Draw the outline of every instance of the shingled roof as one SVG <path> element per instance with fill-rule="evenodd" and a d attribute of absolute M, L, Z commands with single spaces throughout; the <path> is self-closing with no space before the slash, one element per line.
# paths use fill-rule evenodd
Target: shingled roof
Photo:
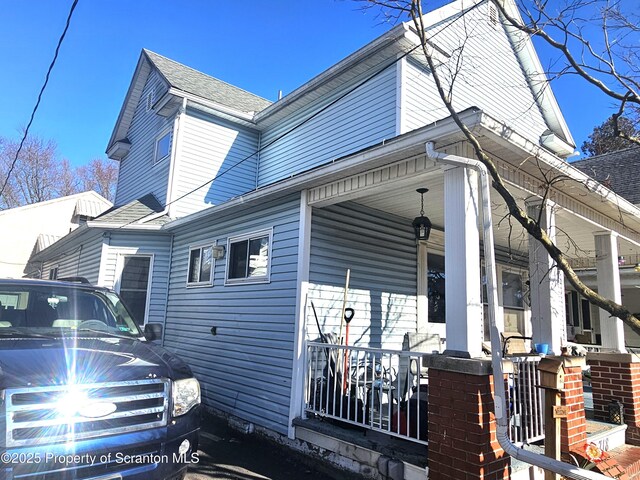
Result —
<path fill-rule="evenodd" d="M 600 155 L 571 163 L 572 165 L 612 190 L 616 193 L 635 205 L 640 204 L 640 191 L 638 177 L 640 174 L 640 147 L 633 147 L 627 149 Z"/>
<path fill-rule="evenodd" d="M 96 222 L 99 222 L 122 225 L 126 225 L 139 223 L 139 221 L 152 214 L 161 212 L 164 208 L 154 195 L 148 194 L 138 199 L 130 202 L 122 206 L 113 208 L 107 211 L 95 219 Z M 149 221 L 141 222 L 147 224 L 164 224 L 170 220 L 167 215 L 162 215 Z"/>
<path fill-rule="evenodd" d="M 144 53 L 171 86 L 177 89 L 243 112 L 258 112 L 269 106 L 272 102 L 215 78 L 150 51 L 144 48 Z"/>

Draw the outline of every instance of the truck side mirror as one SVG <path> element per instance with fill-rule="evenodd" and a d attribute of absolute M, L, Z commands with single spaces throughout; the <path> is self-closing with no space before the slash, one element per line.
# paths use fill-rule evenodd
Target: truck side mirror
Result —
<path fill-rule="evenodd" d="M 162 339 L 163 331 L 163 325 L 159 323 L 147 323 L 144 328 L 144 334 L 145 338 L 149 341 L 160 340 Z"/>

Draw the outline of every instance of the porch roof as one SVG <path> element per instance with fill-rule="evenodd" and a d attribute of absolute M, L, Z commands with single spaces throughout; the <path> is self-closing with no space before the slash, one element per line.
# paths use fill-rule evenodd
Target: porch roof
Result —
<path fill-rule="evenodd" d="M 419 212 L 419 198 L 414 189 L 427 186 L 430 190 L 426 197 L 427 211 L 438 231 L 444 224 L 444 187 L 442 166 L 425 155 L 426 142 L 435 142 L 436 149 L 464 156 L 473 157 L 460 131 L 451 118 L 447 117 L 439 121 L 282 181 L 253 191 L 224 203 L 168 223 L 162 229 L 172 229 L 237 206 L 258 204 L 268 198 L 309 189 L 309 204 L 318 207 L 350 200 L 406 218 L 410 221 Z M 558 205 L 559 245 L 571 257 L 588 256 L 594 249 L 593 232 L 600 230 L 612 230 L 620 234 L 621 254 L 640 253 L 640 209 L 571 165 L 478 109 L 472 108 L 461 113 L 461 119 L 478 137 L 483 147 L 495 161 L 506 182 L 511 185 L 514 195 L 521 201 L 543 197 L 549 178 L 555 182 L 547 196 Z M 527 237 L 524 233 L 514 236 L 505 218 L 506 210 L 497 193 L 492 200 L 497 244 L 519 251 L 527 251 Z"/>

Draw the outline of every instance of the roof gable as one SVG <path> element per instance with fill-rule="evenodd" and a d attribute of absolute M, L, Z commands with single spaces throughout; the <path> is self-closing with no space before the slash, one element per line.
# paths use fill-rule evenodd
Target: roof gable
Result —
<path fill-rule="evenodd" d="M 144 49 L 143 53 L 158 70 L 170 87 L 234 109 L 246 113 L 258 112 L 269 106 L 272 102 L 225 82 L 148 50 Z"/>
<path fill-rule="evenodd" d="M 179 96 L 181 92 L 247 114 L 251 114 L 262 110 L 270 105 L 270 101 L 227 83 L 148 50 L 143 49 L 115 126 L 107 147 L 107 153 L 118 142 L 127 142 L 126 136 L 132 121 L 137 106 L 150 73 L 154 69 L 159 73 L 164 83 L 165 90 L 172 88 L 172 92 Z"/>
<path fill-rule="evenodd" d="M 268 126 L 322 96 L 352 81 L 355 76 L 362 75 L 366 69 L 375 70 L 387 65 L 414 49 L 412 58 L 420 60 L 421 53 L 416 48 L 418 39 L 412 22 L 405 22 L 398 25 L 312 79 L 256 115 L 255 120 L 261 126 Z M 549 87 L 546 75 L 530 38 L 524 36 L 515 28 L 505 26 L 505 30 L 514 51 L 516 60 L 526 76 L 532 99 L 537 105 L 549 130 L 549 138 L 545 139 L 545 144 L 557 154 L 564 156 L 573 151 L 575 143 L 553 93 Z M 424 15 L 424 24 L 426 29 L 436 29 L 480 4 L 487 3 L 488 0 L 456 0 Z M 521 19 L 513 0 L 503 0 L 511 14 L 517 18 Z"/>

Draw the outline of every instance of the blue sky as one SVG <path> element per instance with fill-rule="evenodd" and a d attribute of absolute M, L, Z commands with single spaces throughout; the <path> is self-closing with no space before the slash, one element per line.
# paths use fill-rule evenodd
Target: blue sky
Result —
<path fill-rule="evenodd" d="M 242 2 L 221 0 L 80 0 L 32 128 L 33 133 L 57 141 L 59 154 L 78 166 L 97 157 L 102 157 L 142 48 L 146 48 L 274 101 L 279 90 L 288 93 L 390 28 L 373 10 L 363 11 L 361 3 L 349 0 L 246 0 Z M 20 127 L 26 125 L 71 5 L 71 0 L 0 0 L 0 106 L 0 136 L 18 138 Z M 579 147 L 593 128 L 611 114 L 609 102 L 584 82 L 567 80 L 552 86 Z M 541 54 L 543 65 L 549 61 Z"/>

